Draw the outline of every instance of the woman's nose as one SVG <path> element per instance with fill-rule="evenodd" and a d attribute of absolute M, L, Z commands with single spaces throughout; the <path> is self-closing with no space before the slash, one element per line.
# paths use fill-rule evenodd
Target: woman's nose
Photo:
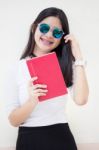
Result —
<path fill-rule="evenodd" d="M 46 34 L 47 37 L 53 37 L 53 34 L 51 30 L 49 30 Z"/>

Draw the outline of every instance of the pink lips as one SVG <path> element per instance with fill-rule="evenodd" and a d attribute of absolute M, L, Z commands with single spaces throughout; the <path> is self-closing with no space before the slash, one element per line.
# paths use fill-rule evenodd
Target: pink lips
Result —
<path fill-rule="evenodd" d="M 43 44 L 47 46 L 49 46 L 53 44 L 53 42 L 45 39 L 44 38 L 40 38 Z"/>

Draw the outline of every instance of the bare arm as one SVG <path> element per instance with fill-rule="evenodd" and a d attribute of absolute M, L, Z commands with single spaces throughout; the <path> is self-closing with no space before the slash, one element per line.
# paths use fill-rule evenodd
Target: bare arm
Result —
<path fill-rule="evenodd" d="M 35 103 L 29 100 L 27 100 L 27 101 L 24 105 L 19 108 L 17 108 L 11 112 L 11 114 L 9 116 L 9 120 L 11 124 L 12 125 L 16 127 L 23 123 L 24 123 L 24 122 L 29 116 L 32 112 L 36 105 Z"/>
<path fill-rule="evenodd" d="M 74 68 L 75 74 L 74 78 L 73 93 L 73 98 L 76 104 L 77 102 L 78 105 L 82 105 L 86 103 L 88 99 L 89 89 L 88 88 L 88 84 L 86 76 L 84 67 L 82 66 L 75 66 Z"/>
<path fill-rule="evenodd" d="M 38 103 L 38 97 L 40 96 L 44 96 L 47 91 L 46 89 L 42 89 L 42 88 L 46 88 L 46 85 L 36 84 L 34 87 L 32 84 L 33 81 L 37 79 L 37 77 L 36 79 L 35 77 L 31 79 L 29 83 L 28 90 L 29 94 L 29 98 L 21 107 L 17 108 L 11 112 L 11 114 L 9 116 L 9 120 L 12 125 L 16 127 L 25 122 L 25 121 L 30 115 Z"/>
<path fill-rule="evenodd" d="M 83 66 L 75 66 L 74 69 L 74 78 L 73 93 L 73 98 L 76 104 L 81 105 L 85 104 L 87 102 L 88 98 L 89 91 L 88 84 L 86 76 L 85 69 Z M 78 43 L 73 35 L 69 34 L 70 35 L 66 35 L 64 38 L 66 43 L 67 42 L 69 41 L 71 42 L 72 52 L 72 53 L 75 58 L 76 61 L 78 59 L 83 60 L 82 54 L 81 53 L 80 48 Z"/>

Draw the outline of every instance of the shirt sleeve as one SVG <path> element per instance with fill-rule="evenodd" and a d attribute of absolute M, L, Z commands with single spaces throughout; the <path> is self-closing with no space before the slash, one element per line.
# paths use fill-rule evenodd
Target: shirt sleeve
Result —
<path fill-rule="evenodd" d="M 9 116 L 11 112 L 15 109 L 20 106 L 19 102 L 18 93 L 17 78 L 17 70 L 18 68 L 16 63 L 15 65 L 11 66 L 8 70 L 6 74 L 6 78 L 4 83 L 5 83 L 4 87 L 5 97 L 5 101 L 6 105 L 5 106 L 5 110 L 7 114 L 7 116 Z"/>

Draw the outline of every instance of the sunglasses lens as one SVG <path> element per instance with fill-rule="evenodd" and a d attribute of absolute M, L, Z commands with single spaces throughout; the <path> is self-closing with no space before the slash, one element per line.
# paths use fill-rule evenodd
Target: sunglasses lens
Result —
<path fill-rule="evenodd" d="M 48 24 L 42 23 L 44 24 L 40 24 L 39 27 L 39 29 L 41 33 L 46 34 L 48 31 L 49 33 L 50 27 Z M 53 28 L 55 29 L 51 32 L 54 32 L 52 33 L 54 38 L 58 38 L 57 39 L 62 37 L 64 33 L 63 32 L 63 31 L 57 28 Z"/>
<path fill-rule="evenodd" d="M 39 26 L 40 32 L 42 32 L 44 34 L 48 32 L 50 28 L 49 25 L 45 24 L 40 24 L 40 28 Z"/>
<path fill-rule="evenodd" d="M 63 31 L 56 28 L 56 29 L 53 30 L 53 36 L 56 38 L 61 38 L 63 35 Z"/>

